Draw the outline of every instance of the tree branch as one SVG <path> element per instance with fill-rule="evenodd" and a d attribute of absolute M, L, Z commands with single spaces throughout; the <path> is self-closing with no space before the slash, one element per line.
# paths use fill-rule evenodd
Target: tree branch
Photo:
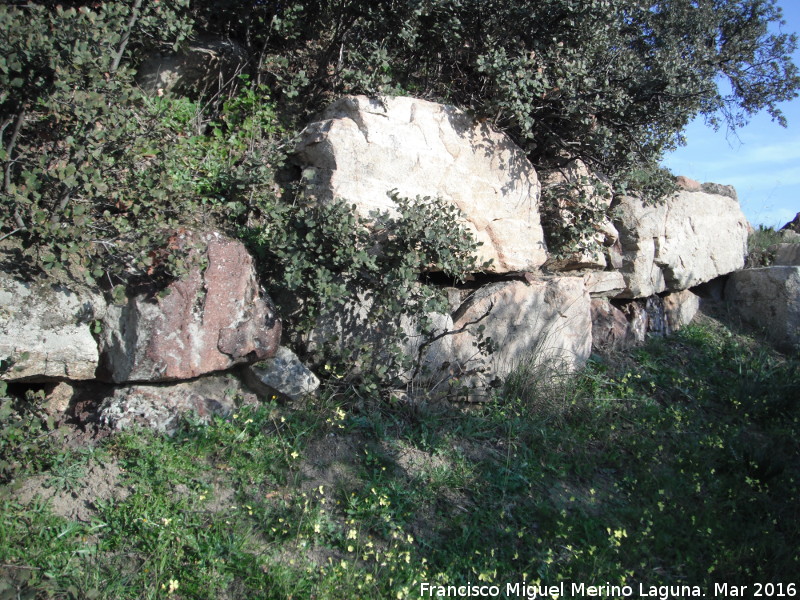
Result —
<path fill-rule="evenodd" d="M 4 171 L 4 181 L 3 188 L 5 194 L 10 194 L 11 182 L 11 169 L 13 162 L 12 155 L 25 118 L 25 110 L 23 107 L 17 116 L 12 135 L 6 150 L 7 159 Z"/>
<path fill-rule="evenodd" d="M 142 4 L 142 0 L 135 0 L 126 28 L 126 30 L 123 36 L 111 67 L 111 72 L 115 73 L 119 67 L 122 58 L 131 34 L 134 26 L 139 16 L 139 10 Z"/>

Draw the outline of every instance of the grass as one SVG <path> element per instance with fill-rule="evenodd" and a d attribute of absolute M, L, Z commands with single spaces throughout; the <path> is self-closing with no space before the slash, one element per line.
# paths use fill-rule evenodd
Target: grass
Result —
<path fill-rule="evenodd" d="M 116 484 L 126 494 L 97 500 L 91 520 L 83 523 L 55 515 L 52 502 L 22 503 L 9 489 L 0 503 L 0 598 L 420 598 L 420 582 L 438 585 L 498 585 L 503 598 L 506 583 L 555 584 L 562 580 L 597 585 L 696 585 L 711 596 L 716 582 L 751 585 L 756 581 L 788 584 L 800 570 L 799 425 L 800 374 L 796 358 L 781 356 L 709 319 L 633 352 L 592 360 L 584 372 L 568 380 L 534 368 L 516 372 L 496 399 L 477 405 L 392 403 L 358 400 L 333 392 L 311 404 L 265 405 L 204 427 L 187 421 L 172 439 L 139 430 L 113 435 L 91 450 L 63 450 L 38 474 L 64 493 L 81 488 L 81 476 L 93 463 L 118 464 L 121 473 Z"/>

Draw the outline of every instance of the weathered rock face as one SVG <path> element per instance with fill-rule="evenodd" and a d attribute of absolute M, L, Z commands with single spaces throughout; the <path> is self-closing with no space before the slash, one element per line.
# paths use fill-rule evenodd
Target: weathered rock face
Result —
<path fill-rule="evenodd" d="M 747 247 L 747 222 L 730 187 L 704 183 L 701 190 L 714 190 L 723 194 L 706 191 L 679 191 L 664 203 L 656 206 L 647 206 L 639 198 L 623 197 L 616 208 L 620 218 L 614 222 L 620 234 L 623 262 L 621 270 L 628 287 L 619 297 L 632 298 L 646 297 L 664 291 L 679 291 L 742 268 Z"/>
<path fill-rule="evenodd" d="M 800 266 L 777 266 L 739 271 L 730 275 L 725 290 L 725 299 L 741 316 L 743 320 L 757 327 L 763 328 L 771 341 L 778 347 L 785 350 L 800 349 Z"/>
<path fill-rule="evenodd" d="M 57 378 L 76 380 L 94 379 L 99 359 L 97 345 L 91 331 L 92 322 L 105 316 L 106 304 L 100 295 L 80 287 L 72 289 L 50 284 L 24 283 L 0 272 L 0 359 L 10 358 L 17 361 L 13 368 L 0 376 L 7 380 L 45 381 Z M 19 360 L 24 353 L 28 353 L 26 359 Z"/>
<path fill-rule="evenodd" d="M 669 294 L 663 297 L 663 304 L 668 326 L 668 333 L 677 331 L 687 325 L 692 321 L 699 310 L 700 306 L 700 297 L 688 289 L 682 291 Z"/>
<path fill-rule="evenodd" d="M 182 53 L 156 54 L 148 58 L 140 68 L 136 79 L 139 86 L 149 93 L 160 95 L 170 93 L 192 96 L 196 96 L 205 92 L 215 92 L 230 86 L 238 71 L 247 62 L 247 55 L 243 48 L 229 40 L 207 40 L 194 42 Z"/>
<path fill-rule="evenodd" d="M 245 381 L 249 387 L 265 398 L 272 398 L 287 397 L 292 400 L 297 400 L 316 391 L 320 385 L 320 381 L 309 369 L 304 366 L 293 352 L 285 347 L 281 346 L 274 357 L 253 365 L 248 366 L 243 372 Z"/>
<path fill-rule="evenodd" d="M 190 243 L 203 245 L 202 258 L 195 264 L 208 264 L 204 271 L 195 265 L 184 278 L 169 285 L 165 297 L 142 295 L 130 298 L 125 306 L 110 306 L 104 320 L 100 346 L 104 377 L 116 383 L 135 381 L 166 381 L 188 379 L 212 372 L 224 370 L 241 363 L 248 363 L 271 358 L 277 350 L 280 338 L 281 326 L 271 302 L 259 289 L 251 257 L 241 243 L 213 233 L 195 236 Z"/>
<path fill-rule="evenodd" d="M 375 361 L 379 364 L 386 364 L 385 359 L 392 350 L 386 346 L 390 341 L 385 332 L 394 330 L 394 325 L 384 320 L 372 318 L 373 302 L 371 298 L 358 297 L 348 302 L 337 311 L 321 315 L 314 328 L 303 340 L 308 351 L 321 358 L 328 351 L 340 357 L 352 354 L 352 368 L 357 373 L 368 367 L 363 361 Z M 432 313 L 427 316 L 431 322 L 433 340 L 422 333 L 419 321 L 407 315 L 401 317 L 400 326 L 406 338 L 399 350 L 405 356 L 414 359 L 419 366 L 416 374 L 438 372 L 442 364 L 453 359 L 452 338 L 448 335 L 437 337 L 442 333 L 452 330 L 452 319 L 449 314 Z M 411 371 L 392 374 L 406 382 L 415 374 Z M 368 352 L 361 352 L 358 348 L 368 347 Z"/>
<path fill-rule="evenodd" d="M 99 411 L 101 423 L 114 429 L 121 430 L 137 425 L 148 427 L 164 433 L 171 434 L 177 429 L 181 417 L 192 413 L 202 422 L 206 422 L 214 416 L 226 416 L 232 413 L 239 404 L 256 404 L 258 400 L 255 394 L 246 390 L 235 376 L 227 374 L 209 376 L 191 381 L 164 385 L 133 385 L 116 389 L 113 394 L 102 402 Z"/>
<path fill-rule="evenodd" d="M 552 227 L 565 227 L 573 225 L 576 218 L 569 209 L 569 205 L 578 202 L 586 203 L 595 210 L 607 214 L 612 198 L 611 182 L 606 178 L 590 172 L 582 160 L 574 160 L 561 169 L 548 172 L 541 176 L 543 191 L 549 190 L 555 205 L 541 208 L 553 220 Z M 554 271 L 568 271 L 578 269 L 604 269 L 607 264 L 605 248 L 610 247 L 618 240 L 618 234 L 610 218 L 606 217 L 600 222 L 596 224 L 593 233 L 585 234 L 578 242 L 585 247 L 595 246 L 596 250 L 580 252 L 561 258 L 550 258 L 546 264 L 547 268 Z"/>
<path fill-rule="evenodd" d="M 800 243 L 783 243 L 777 245 L 775 248 L 775 256 L 774 265 L 779 266 L 800 266 Z"/>
<path fill-rule="evenodd" d="M 605 298 L 592 298 L 591 303 L 592 335 L 592 348 L 601 351 L 614 351 L 626 349 L 634 344 L 635 338 L 625 314 L 618 308 L 613 305 Z"/>
<path fill-rule="evenodd" d="M 402 97 L 380 101 L 359 96 L 343 98 L 331 105 L 317 121 L 306 128 L 296 149 L 297 159 L 304 168 L 307 195 L 326 203 L 338 198 L 355 205 L 358 214 L 367 218 L 375 211 L 395 212 L 395 205 L 386 193 L 395 188 L 402 197 L 440 197 L 458 207 L 465 216 L 465 225 L 483 245 L 478 251 L 479 261 L 494 260 L 490 271 L 499 272 L 534 270 L 545 262 L 547 255 L 539 214 L 540 185 L 535 171 L 523 152 L 506 136 L 474 122 L 463 112 L 453 107 Z"/>
<path fill-rule="evenodd" d="M 484 368 L 486 380 L 508 375 L 520 364 L 533 364 L 537 366 L 553 367 L 561 371 L 575 370 L 584 364 L 591 352 L 592 329 L 590 299 L 581 277 L 558 277 L 534 280 L 527 283 L 520 281 L 501 282 L 485 286 L 470 296 L 453 316 L 454 329 L 467 329 L 453 338 L 454 354 L 459 364 L 468 367 L 472 364 Z M 491 339 L 496 351 L 490 356 L 483 354 L 477 345 L 480 338 L 477 329 L 483 325 L 483 336 Z"/>

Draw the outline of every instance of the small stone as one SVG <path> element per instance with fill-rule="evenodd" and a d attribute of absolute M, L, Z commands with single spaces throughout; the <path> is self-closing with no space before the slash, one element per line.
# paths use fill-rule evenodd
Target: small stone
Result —
<path fill-rule="evenodd" d="M 295 401 L 313 393 L 318 389 L 320 382 L 316 375 L 307 368 L 290 349 L 281 346 L 274 357 L 246 367 L 244 371 L 244 378 L 248 386 L 259 394 L 262 398 L 269 399 L 274 396 L 288 398 Z"/>

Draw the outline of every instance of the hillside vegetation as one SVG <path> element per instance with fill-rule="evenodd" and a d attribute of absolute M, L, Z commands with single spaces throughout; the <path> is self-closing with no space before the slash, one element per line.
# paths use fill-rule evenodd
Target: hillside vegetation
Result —
<path fill-rule="evenodd" d="M 789 585 L 800 568 L 796 541 L 800 538 L 799 365 L 706 316 L 669 339 L 655 339 L 630 354 L 595 358 L 578 377 L 560 380 L 551 373 L 520 369 L 491 401 L 480 405 L 389 403 L 343 395 L 331 388 L 313 403 L 244 409 L 207 427 L 187 421 L 172 439 L 142 430 L 122 433 L 88 445 L 79 439 L 64 447 L 58 432 L 38 431 L 32 414 L 23 454 L 11 458 L 29 465 L 16 490 L 4 491 L 0 513 L 0 595 L 11 598 L 419 598 L 421 582 L 437 585 L 499 585 L 505 598 L 507 583 L 556 585 L 561 581 L 600 585 L 660 586 L 686 584 L 712 595 L 715 582 L 748 585 L 759 582 Z M 4 437 L 4 453 L 16 443 Z M 49 501 L 31 500 L 38 493 Z"/>
<path fill-rule="evenodd" d="M 0 598 L 420 598 L 421 584 L 493 586 L 512 597 L 505 584 L 643 586 L 653 598 L 670 593 L 659 586 L 686 585 L 712 596 L 716 584 L 778 583 L 787 597 L 796 595 L 798 523 L 800 365 L 723 320 L 706 316 L 669 339 L 657 338 L 627 354 L 595 355 L 578 375 L 522 365 L 481 404 L 458 404 L 398 394 L 392 373 L 413 357 L 372 355 L 353 380 L 351 356 L 326 357 L 320 395 L 302 402 L 268 402 L 204 424 L 189 416 L 171 438 L 138 428 L 111 434 L 85 419 L 103 384 L 85 384 L 71 422 L 57 425 L 42 407 L 48 385 L 0 384 Z M 3 270 L 26 279 L 77 278 L 100 288 L 112 302 L 141 286 L 157 287 L 187 271 L 187 254 L 178 251 L 176 232 L 215 228 L 244 241 L 257 260 L 263 284 L 276 303 L 289 337 L 308 328 L 319 314 L 366 288 L 387 322 L 447 306 L 421 274 L 435 268 L 458 282 L 477 272 L 474 241 L 441 201 L 397 198 L 398 216 L 382 220 L 383 252 L 345 200 L 322 208 L 304 203 L 290 158 L 296 137 L 310 116 L 341 94 L 408 95 L 451 103 L 512 136 L 537 168 L 553 168 L 579 157 L 596 173 L 607 175 L 616 195 L 635 191 L 654 203 L 673 188 L 672 177 L 657 166 L 664 151 L 681 143 L 681 129 L 699 113 L 720 126 L 739 126 L 760 109 L 782 121 L 778 104 L 797 95 L 800 77 L 791 59 L 797 37 L 779 31 L 781 13 L 773 0 L 481 0 L 232 2 L 133 0 L 122 2 L 21 2 L 0 4 L 0 239 Z M 140 89 L 136 72 L 151 54 L 178 52 L 214 35 L 236 42 L 249 57 L 229 79 L 174 93 Z M 572 207 L 576 241 L 603 216 L 579 199 Z M 17 357 L 0 356 L 0 373 L 12 368 Z"/>
<path fill-rule="evenodd" d="M 797 37 L 780 31 L 781 11 L 773 0 L 624 0 L 380 1 L 230 2 L 133 0 L 126 2 L 3 3 L 0 12 L 0 161 L 3 165 L 1 236 L 19 238 L 38 267 L 70 266 L 88 278 L 112 286 L 136 277 L 180 272 L 180 260 L 153 249 L 164 247 L 177 226 L 216 226 L 239 235 L 284 229 L 291 188 L 276 174 L 306 118 L 342 93 L 405 94 L 454 104 L 510 134 L 537 167 L 554 167 L 576 158 L 611 178 L 616 194 L 639 189 L 655 200 L 671 187 L 670 179 L 657 166 L 662 153 L 680 143 L 683 126 L 700 113 L 716 125 L 737 127 L 756 111 L 765 110 L 783 123 L 778 104 L 797 95 L 800 77 L 791 59 Z M 151 54 L 177 52 L 210 35 L 236 42 L 249 58 L 231 78 L 173 94 L 147 96 L 136 84 L 136 71 Z M 579 204 L 572 209 L 589 232 L 591 211 Z"/>

